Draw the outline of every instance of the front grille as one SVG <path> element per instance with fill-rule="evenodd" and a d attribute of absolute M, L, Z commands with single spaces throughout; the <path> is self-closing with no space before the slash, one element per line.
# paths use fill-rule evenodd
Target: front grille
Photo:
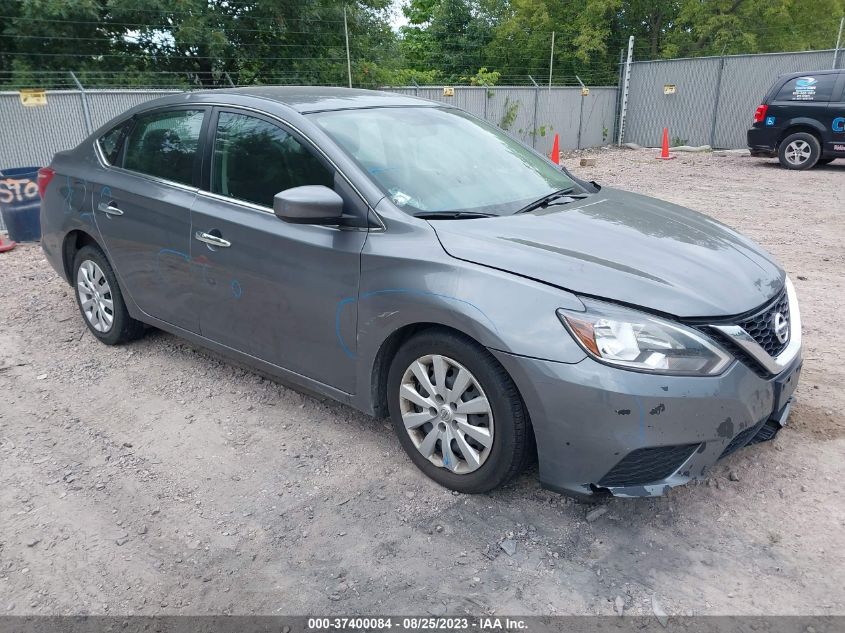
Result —
<path fill-rule="evenodd" d="M 773 323 L 775 314 L 780 313 L 789 321 L 789 303 L 785 288 L 776 300 L 755 315 L 737 323 L 741 327 L 771 356 L 775 357 L 787 346 L 789 338 L 782 344 L 776 337 Z"/>
<path fill-rule="evenodd" d="M 735 436 L 723 451 L 719 458 L 720 459 L 724 458 L 747 445 L 752 441 L 764 425 L 766 421 L 765 419 L 752 426 L 744 430 Z"/>
<path fill-rule="evenodd" d="M 769 420 L 763 425 L 759 429 L 746 446 L 771 440 L 778 432 L 780 428 L 779 424 L 773 420 Z"/>
<path fill-rule="evenodd" d="M 717 339 L 719 345 L 748 367 L 757 375 L 762 378 L 767 378 L 771 375 L 762 365 L 729 338 L 717 330 L 702 327 L 703 331 Z"/>
<path fill-rule="evenodd" d="M 661 481 L 674 473 L 692 454 L 701 444 L 681 445 L 643 448 L 637 449 L 628 454 L 607 473 L 597 484 L 601 487 L 620 487 L 636 485 L 644 485 Z"/>
<path fill-rule="evenodd" d="M 787 293 L 785 287 L 776 298 L 754 314 L 739 321 L 710 321 L 710 323 L 727 323 L 737 325 L 745 330 L 770 356 L 775 357 L 783 351 L 789 342 L 789 337 L 784 343 L 780 343 L 775 334 L 773 322 L 776 314 L 780 312 L 789 323 L 790 312 Z M 746 352 L 729 337 L 718 330 L 699 323 L 690 323 L 706 334 L 716 339 L 721 346 L 744 364 L 750 368 L 760 377 L 767 378 L 770 374 L 762 365 Z"/>

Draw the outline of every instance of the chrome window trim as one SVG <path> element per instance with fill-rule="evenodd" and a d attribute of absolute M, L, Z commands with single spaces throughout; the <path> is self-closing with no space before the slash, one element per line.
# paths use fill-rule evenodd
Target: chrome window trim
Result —
<path fill-rule="evenodd" d="M 105 154 L 99 142 L 101 138 L 112 131 L 117 127 L 126 124 L 133 117 L 129 117 L 121 120 L 117 123 L 110 127 L 108 131 L 94 139 L 94 143 L 95 152 L 103 167 L 110 168 L 114 166 L 106 159 Z"/>
<path fill-rule="evenodd" d="M 710 327 L 720 332 L 747 353 L 772 375 L 778 374 L 793 362 L 800 352 L 802 344 L 801 319 L 796 292 L 791 281 L 787 276 L 785 283 L 789 305 L 790 323 L 790 338 L 789 342 L 782 352 L 775 357 L 770 356 L 743 328 L 737 325 L 710 325 Z"/>

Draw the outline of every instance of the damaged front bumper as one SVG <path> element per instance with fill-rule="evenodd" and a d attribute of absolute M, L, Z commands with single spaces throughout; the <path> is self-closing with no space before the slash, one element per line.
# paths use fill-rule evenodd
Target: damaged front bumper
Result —
<path fill-rule="evenodd" d="M 705 477 L 716 461 L 749 444 L 771 439 L 786 422 L 801 368 L 801 352 L 777 376 L 763 377 L 738 360 L 721 375 L 713 377 L 674 377 L 621 370 L 587 359 L 571 365 L 493 352 L 513 377 L 525 401 L 537 441 L 541 485 L 547 488 L 575 496 L 611 495 L 623 497 L 656 496 L 693 479 Z"/>

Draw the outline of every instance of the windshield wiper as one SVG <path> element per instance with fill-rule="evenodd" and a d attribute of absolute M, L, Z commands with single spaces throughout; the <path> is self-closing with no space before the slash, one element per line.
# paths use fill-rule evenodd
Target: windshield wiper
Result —
<path fill-rule="evenodd" d="M 569 197 L 571 200 L 582 199 L 590 194 L 578 194 L 572 195 L 574 187 L 557 191 L 542 197 L 514 212 L 516 214 L 526 213 L 549 205 L 559 198 Z"/>
<path fill-rule="evenodd" d="M 461 211 L 455 211 L 451 212 L 421 212 L 414 214 L 414 217 L 431 220 L 471 219 L 497 217 L 493 214 L 479 212 Z"/>

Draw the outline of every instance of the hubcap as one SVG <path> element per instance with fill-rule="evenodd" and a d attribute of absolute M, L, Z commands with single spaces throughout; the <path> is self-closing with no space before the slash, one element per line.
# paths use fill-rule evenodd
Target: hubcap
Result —
<path fill-rule="evenodd" d="M 90 324 L 96 331 L 106 333 L 111 329 L 114 319 L 113 300 L 112 293 L 108 282 L 101 268 L 95 262 L 85 259 L 79 267 L 77 275 L 77 289 L 83 313 Z"/>
<path fill-rule="evenodd" d="M 809 160 L 811 153 L 810 145 L 805 141 L 801 140 L 797 140 L 788 144 L 785 152 L 785 156 L 788 162 L 795 165 L 799 165 Z"/>
<path fill-rule="evenodd" d="M 434 465 L 459 474 L 471 473 L 482 466 L 488 457 L 493 444 L 494 426 L 492 410 L 486 395 L 474 375 L 456 361 L 442 355 L 428 355 L 419 358 L 408 367 L 403 376 L 399 392 L 400 410 L 406 430 L 419 452 Z"/>

